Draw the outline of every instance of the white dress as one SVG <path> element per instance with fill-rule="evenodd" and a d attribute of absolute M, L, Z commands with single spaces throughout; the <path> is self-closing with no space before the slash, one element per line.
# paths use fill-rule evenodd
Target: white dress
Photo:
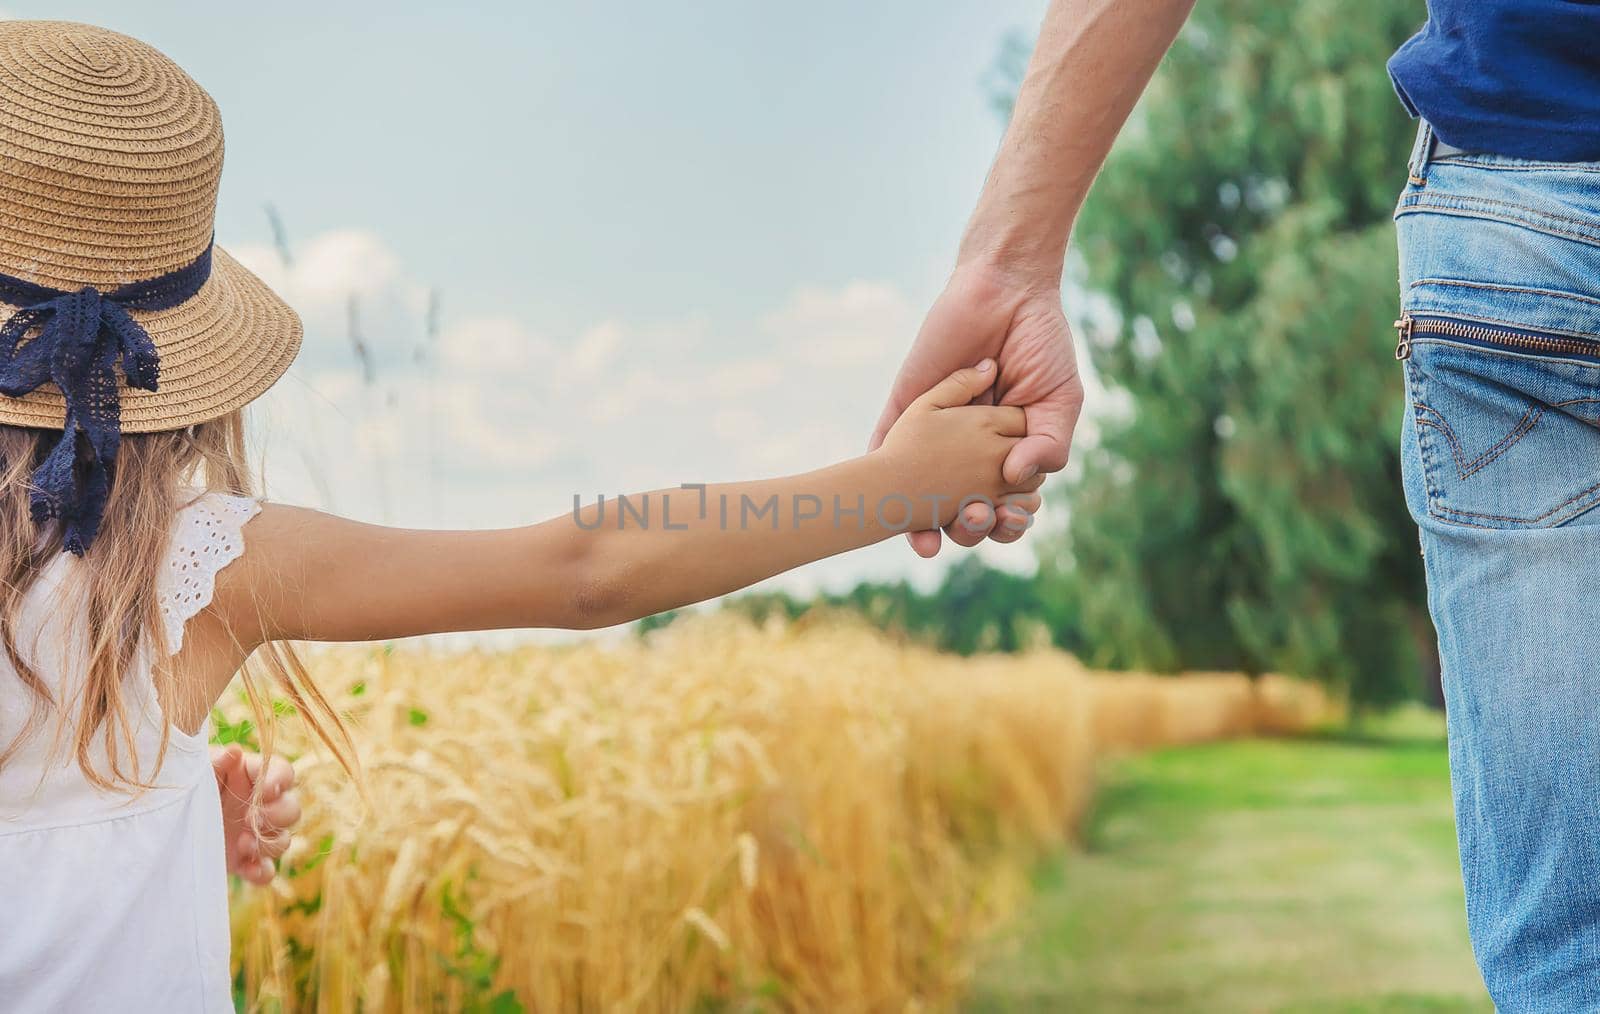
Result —
<path fill-rule="evenodd" d="M 98 791 L 84 777 L 69 745 L 53 748 L 54 715 L 49 715 L 0 771 L 0 1012 L 217 1012 L 232 1011 L 225 857 L 219 796 L 208 754 L 209 725 L 192 737 L 173 727 L 162 768 L 150 776 L 165 720 L 159 710 L 147 656 L 138 659 L 125 691 L 143 776 L 158 786 L 136 796 Z M 243 552 L 242 527 L 260 508 L 253 500 L 210 494 L 180 511 L 157 584 L 168 643 L 177 651 L 186 621 L 210 602 L 216 574 Z M 78 560 L 64 553 L 50 563 L 25 600 L 16 642 L 57 700 L 75 701 L 81 690 L 84 623 L 54 605 L 51 594 Z M 32 697 L 0 650 L 0 749 L 12 741 L 27 718 Z M 104 745 L 97 745 L 97 769 L 106 771 Z"/>

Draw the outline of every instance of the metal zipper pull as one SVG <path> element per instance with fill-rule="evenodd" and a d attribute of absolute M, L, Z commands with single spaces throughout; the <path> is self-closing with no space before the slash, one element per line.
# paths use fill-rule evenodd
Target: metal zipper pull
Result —
<path fill-rule="evenodd" d="M 1397 333 L 1397 343 L 1395 351 L 1395 360 L 1403 360 L 1409 358 L 1411 352 L 1412 336 L 1414 321 L 1408 312 L 1403 314 L 1393 323 Z"/>

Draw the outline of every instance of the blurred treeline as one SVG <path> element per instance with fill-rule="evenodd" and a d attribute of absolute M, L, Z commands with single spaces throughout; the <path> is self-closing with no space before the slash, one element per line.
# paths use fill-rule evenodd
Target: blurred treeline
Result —
<path fill-rule="evenodd" d="M 920 642 L 953 653 L 1011 652 L 1052 643 L 1082 657 L 1089 657 L 1089 641 L 1079 630 L 1080 605 L 1073 584 L 1038 574 L 1025 577 L 985 565 L 975 554 L 962 557 L 932 592 L 921 592 L 905 581 L 860 583 L 846 593 L 799 597 L 782 591 L 749 593 L 726 600 L 723 607 L 762 621 L 775 616 L 794 620 L 815 609 L 856 613 L 883 629 L 902 632 Z M 679 615 L 671 611 L 642 621 L 638 628 L 644 633 L 670 623 Z"/>
<path fill-rule="evenodd" d="M 1033 535 L 1040 557 L 1037 576 L 1017 578 L 965 560 L 932 594 L 919 594 L 902 585 L 869 585 L 812 603 L 771 596 L 745 597 L 736 608 L 796 614 L 817 604 L 847 607 L 956 651 L 1016 649 L 1041 630 L 1092 666 L 1162 670 L 1189 668 L 1287 672 L 1318 677 L 1367 706 L 1430 694 L 1436 671 L 1416 537 L 1401 498 L 1397 446 L 1403 399 L 1393 355 L 1397 267 L 1391 214 L 1404 180 L 1413 126 L 1399 106 L 1385 71 L 1387 56 L 1426 17 L 1422 0 L 1213 0 L 1200 4 L 1120 139 L 1078 221 L 1069 262 L 1068 312 L 1113 405 L 1091 403 L 1096 432 L 1075 446 L 1075 465 L 1046 489 L 1052 512 L 1068 514 L 1058 535 Z M 1031 45 L 1012 38 L 996 60 L 995 104 L 1006 115 Z"/>

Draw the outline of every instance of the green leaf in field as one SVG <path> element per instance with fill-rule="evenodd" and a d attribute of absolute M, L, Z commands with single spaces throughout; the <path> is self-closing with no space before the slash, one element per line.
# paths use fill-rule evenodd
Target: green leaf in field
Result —
<path fill-rule="evenodd" d="M 524 1014 L 525 1008 L 516 997 L 513 991 L 508 989 L 493 997 L 486 1008 L 488 1014 Z"/>
<path fill-rule="evenodd" d="M 236 723 L 230 722 L 220 710 L 214 709 L 211 718 L 213 726 L 212 742 L 216 745 L 223 746 L 235 743 L 252 750 L 259 751 L 259 746 L 255 738 L 255 725 L 248 717 Z"/>
<path fill-rule="evenodd" d="M 457 939 L 457 951 L 453 960 L 441 954 L 435 957 L 451 977 L 462 983 L 467 989 L 459 1008 L 467 1014 L 522 1014 L 525 1009 L 510 989 L 490 994 L 500 963 L 499 957 L 485 950 L 476 940 L 474 922 L 462 897 L 450 883 L 442 884 L 439 897 L 441 912 L 445 919 L 454 926 Z M 469 871 L 466 879 L 470 882 L 476 878 L 476 871 Z"/>
<path fill-rule="evenodd" d="M 319 840 L 312 855 L 300 863 L 284 867 L 283 873 L 286 877 L 292 879 L 313 870 L 323 862 L 331 853 L 335 840 L 333 834 L 326 834 Z"/>
<path fill-rule="evenodd" d="M 321 910 L 323 899 L 322 893 L 320 891 L 308 898 L 284 905 L 284 913 L 298 913 L 310 916 L 316 915 Z"/>

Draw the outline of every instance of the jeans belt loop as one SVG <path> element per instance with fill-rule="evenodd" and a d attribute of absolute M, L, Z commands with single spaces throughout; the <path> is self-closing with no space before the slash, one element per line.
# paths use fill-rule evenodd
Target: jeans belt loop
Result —
<path fill-rule="evenodd" d="M 1408 162 L 1408 174 L 1409 182 L 1414 185 L 1422 185 L 1426 182 L 1424 175 L 1428 159 L 1430 155 L 1433 136 L 1431 128 L 1425 120 L 1419 120 L 1418 132 Z"/>

